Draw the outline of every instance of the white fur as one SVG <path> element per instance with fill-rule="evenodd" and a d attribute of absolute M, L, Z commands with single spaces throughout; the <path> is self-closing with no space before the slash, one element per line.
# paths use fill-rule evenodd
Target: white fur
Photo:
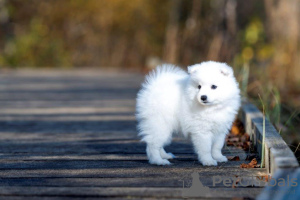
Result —
<path fill-rule="evenodd" d="M 164 147 L 172 142 L 172 133 L 177 132 L 181 132 L 186 136 L 190 135 L 199 160 L 204 165 L 212 165 L 216 166 L 218 162 L 226 162 L 227 158 L 221 154 L 221 150 L 224 144 L 225 137 L 231 127 L 240 106 L 240 93 L 238 85 L 234 77 L 232 68 L 224 63 L 209 61 L 188 67 L 189 74 L 179 68 L 172 65 L 163 65 L 158 67 L 147 76 L 137 96 L 136 115 L 138 122 L 139 135 L 147 144 L 146 152 L 150 163 L 160 165 L 167 165 L 171 163 L 167 160 L 174 158 L 173 154 L 165 152 Z M 202 94 L 207 96 L 207 103 L 204 103 L 201 99 Z M 212 85 L 217 85 L 216 89 L 211 88 Z M 200 83 L 201 89 L 197 89 Z"/>

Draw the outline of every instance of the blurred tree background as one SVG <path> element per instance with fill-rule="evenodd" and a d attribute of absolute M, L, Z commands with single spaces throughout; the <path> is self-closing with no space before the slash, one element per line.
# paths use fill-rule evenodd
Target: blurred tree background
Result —
<path fill-rule="evenodd" d="M 300 0 L 253 0 L 249 1 L 225 0 L 119 0 L 0 0 L 0 68 L 38 67 L 99 67 L 128 69 L 141 71 L 160 63 L 165 62 L 186 66 L 206 60 L 212 60 L 226 62 L 233 66 L 244 94 L 261 106 L 258 94 L 262 96 L 262 101 L 266 106 L 266 113 L 279 130 L 290 144 L 299 139 L 300 103 Z"/>

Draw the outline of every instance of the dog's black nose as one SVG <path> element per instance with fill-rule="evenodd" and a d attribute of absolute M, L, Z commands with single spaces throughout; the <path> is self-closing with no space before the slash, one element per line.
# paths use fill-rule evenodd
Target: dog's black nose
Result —
<path fill-rule="evenodd" d="M 202 95 L 201 98 L 202 102 L 203 101 L 207 100 L 207 96 L 206 95 Z"/>

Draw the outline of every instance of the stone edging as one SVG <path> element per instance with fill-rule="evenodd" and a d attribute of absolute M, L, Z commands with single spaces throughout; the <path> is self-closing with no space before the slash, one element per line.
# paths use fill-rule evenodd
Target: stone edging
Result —
<path fill-rule="evenodd" d="M 296 168 L 300 166 L 294 154 L 271 123 L 266 119 L 265 122 L 265 161 L 264 165 L 267 169 L 269 174 L 274 175 L 274 172 L 279 169 L 290 168 Z M 252 142 L 254 148 L 258 153 L 261 158 L 262 154 L 262 150 L 263 128 L 263 115 L 261 111 L 257 107 L 250 103 L 247 102 L 242 105 L 241 111 L 239 117 L 244 124 L 246 133 L 250 134 L 250 139 Z"/>

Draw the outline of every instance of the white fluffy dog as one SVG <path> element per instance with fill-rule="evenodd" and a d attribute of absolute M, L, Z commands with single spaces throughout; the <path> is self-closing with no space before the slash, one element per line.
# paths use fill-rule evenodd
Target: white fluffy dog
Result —
<path fill-rule="evenodd" d="M 148 75 L 137 96 L 136 116 L 138 121 L 138 125 L 139 135 L 147 144 L 146 152 L 150 163 L 158 165 L 167 165 L 171 163 L 166 159 L 171 159 L 175 157 L 172 153 L 165 153 L 164 146 L 170 144 L 172 139 L 172 133 L 176 132 L 181 132 L 186 136 L 190 135 L 192 141 L 199 160 L 203 165 L 212 166 L 216 166 L 218 162 L 228 162 L 227 158 L 221 154 L 221 150 L 224 144 L 225 137 L 231 127 L 240 106 L 240 91 L 231 67 L 224 63 L 210 61 L 193 65 L 188 67 L 188 73 L 172 65 L 162 65 Z"/>

